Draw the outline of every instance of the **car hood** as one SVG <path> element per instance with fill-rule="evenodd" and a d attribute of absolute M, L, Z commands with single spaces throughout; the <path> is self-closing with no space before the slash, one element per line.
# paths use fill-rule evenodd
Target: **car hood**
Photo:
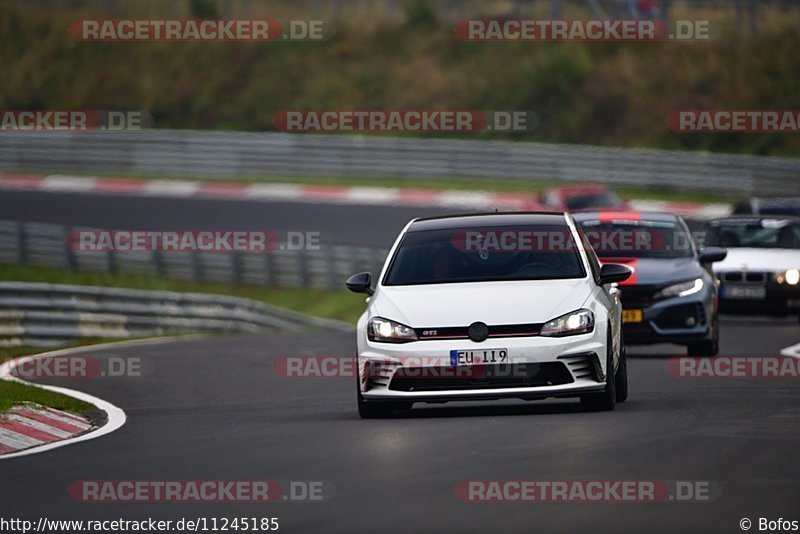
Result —
<path fill-rule="evenodd" d="M 478 321 L 491 325 L 541 323 L 582 307 L 592 292 L 592 282 L 589 278 L 573 280 L 564 280 L 462 283 L 403 286 L 381 286 L 371 300 L 372 316 L 379 316 L 417 328 L 430 327 L 466 326 Z"/>
<path fill-rule="evenodd" d="M 736 248 L 729 248 L 726 260 L 714 264 L 714 272 L 723 272 L 737 270 L 742 270 L 775 272 L 790 269 L 800 269 L 800 250 L 794 249 Z"/>
<path fill-rule="evenodd" d="M 625 265 L 632 269 L 633 273 L 629 279 L 621 283 L 620 286 L 643 285 L 661 285 L 701 277 L 705 271 L 695 258 L 657 258 L 603 258 L 601 263 L 616 263 Z"/>

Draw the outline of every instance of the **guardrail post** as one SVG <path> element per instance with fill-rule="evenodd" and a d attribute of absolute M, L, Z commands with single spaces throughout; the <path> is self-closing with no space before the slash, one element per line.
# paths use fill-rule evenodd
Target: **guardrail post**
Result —
<path fill-rule="evenodd" d="M 66 261 L 68 268 L 72 271 L 76 271 L 78 267 L 76 255 L 73 249 L 72 243 L 70 242 L 69 237 L 70 227 L 66 226 L 62 226 L 62 230 L 63 240 L 65 244 L 65 249 Z"/>
<path fill-rule="evenodd" d="M 232 283 L 236 284 L 238 285 L 242 283 L 243 277 L 243 263 L 241 255 L 242 253 L 237 251 L 233 251 L 231 260 L 232 266 Z"/>
<path fill-rule="evenodd" d="M 162 252 L 157 250 L 152 250 L 152 261 L 154 269 L 155 275 L 159 277 L 165 276 L 166 272 Z"/>
<path fill-rule="evenodd" d="M 275 263 L 273 255 L 273 252 L 268 250 L 264 254 L 264 264 L 266 275 L 266 285 L 274 288 L 277 284 L 277 278 L 275 272 Z"/>
<path fill-rule="evenodd" d="M 191 281 L 196 283 L 201 281 L 201 270 L 199 262 L 199 252 L 189 252 L 190 273 Z"/>
<path fill-rule="evenodd" d="M 324 257 L 328 289 L 334 291 L 338 289 L 338 277 L 335 271 L 335 246 L 327 246 L 325 249 L 325 257 Z"/>
<path fill-rule="evenodd" d="M 110 250 L 107 254 L 108 261 L 107 262 L 107 272 L 110 274 L 116 274 L 118 266 L 117 265 L 116 251 Z"/>
<path fill-rule="evenodd" d="M 297 250 L 298 266 L 300 277 L 300 287 L 305 288 L 310 288 L 310 276 L 308 262 L 307 249 Z"/>
<path fill-rule="evenodd" d="M 16 263 L 21 264 L 26 263 L 27 257 L 27 249 L 25 239 L 25 223 L 20 221 L 16 225 L 15 230 L 16 252 Z"/>

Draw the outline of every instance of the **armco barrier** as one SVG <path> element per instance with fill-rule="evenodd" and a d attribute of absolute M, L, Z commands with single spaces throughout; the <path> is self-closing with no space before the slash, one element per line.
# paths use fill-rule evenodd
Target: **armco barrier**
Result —
<path fill-rule="evenodd" d="M 295 330 L 309 327 L 348 331 L 352 328 L 343 322 L 312 317 L 248 299 L 217 295 L 39 283 L 0 282 L 0 346 L 42 346 L 62 344 L 81 338 L 120 338 L 196 332 L 222 333 L 253 332 L 272 329 Z"/>
<path fill-rule="evenodd" d="M 0 147 L 0 171 L 40 171 L 174 175 L 202 177 L 291 176 L 341 176 L 374 178 L 378 185 L 382 178 L 420 179 L 450 177 L 471 179 L 590 181 L 646 187 L 733 191 L 741 193 L 775 194 L 800 193 L 800 159 L 647 149 L 629 149 L 576 145 L 499 141 L 454 140 L 360 135 L 327 135 L 196 131 L 192 130 L 144 130 L 115 132 L 3 132 Z"/>
<path fill-rule="evenodd" d="M 379 272 L 388 250 L 342 245 L 323 246 L 318 250 L 274 250 L 262 253 L 238 252 L 104 252 L 76 253 L 66 246 L 69 231 L 80 229 L 56 224 L 12 221 L 0 221 L 0 263 L 46 266 L 76 271 L 140 274 L 194 282 L 215 282 L 295 288 L 313 288 L 343 291 L 346 278 L 356 272 L 365 271 Z"/>

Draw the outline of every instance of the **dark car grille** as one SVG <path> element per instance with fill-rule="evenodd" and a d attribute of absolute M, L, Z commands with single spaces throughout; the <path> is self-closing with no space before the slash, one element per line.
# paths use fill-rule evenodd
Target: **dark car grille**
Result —
<path fill-rule="evenodd" d="M 568 367 L 575 379 L 589 378 L 598 381 L 604 379 L 600 364 L 599 357 L 595 352 L 588 353 L 572 354 L 559 356 L 558 359 L 564 362 Z"/>
<path fill-rule="evenodd" d="M 527 337 L 538 336 L 543 325 L 542 323 L 531 323 L 527 324 L 499 325 L 488 325 L 489 338 L 518 337 Z M 462 327 L 442 327 L 416 328 L 415 331 L 420 340 L 441 339 L 469 339 L 468 331 L 470 326 L 464 326 Z"/>
<path fill-rule="evenodd" d="M 741 282 L 764 284 L 768 279 L 768 273 L 762 272 L 747 272 L 734 271 L 728 272 L 722 274 L 721 278 L 726 282 L 743 283 Z"/>
<path fill-rule="evenodd" d="M 635 286 L 624 286 L 620 287 L 620 298 L 624 309 L 648 307 L 654 300 L 654 296 L 660 288 L 656 286 L 637 285 Z"/>
<path fill-rule="evenodd" d="M 546 362 L 547 363 L 489 365 L 465 367 L 446 366 L 436 367 L 402 367 L 396 371 L 389 385 L 389 390 L 412 392 L 482 389 L 536 387 L 565 384 L 573 382 L 572 376 L 564 364 L 557 362 Z"/>

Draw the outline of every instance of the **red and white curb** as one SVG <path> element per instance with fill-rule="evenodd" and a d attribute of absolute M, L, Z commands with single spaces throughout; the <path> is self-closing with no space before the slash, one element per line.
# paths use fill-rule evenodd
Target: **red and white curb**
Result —
<path fill-rule="evenodd" d="M 0 455 L 4 455 L 78 436 L 94 428 L 92 424 L 88 419 L 66 412 L 31 404 L 16 406 L 7 412 L 0 415 Z"/>
<path fill-rule="evenodd" d="M 0 365 L 0 380 L 12 381 L 58 393 L 89 403 L 106 413 L 107 419 L 106 423 L 99 427 L 91 426 L 80 428 L 88 423 L 77 416 L 39 407 L 35 409 L 25 405 L 13 408 L 0 417 L 0 446 L 11 447 L 11 451 L 0 450 L 0 461 L 38 453 L 73 444 L 98 438 L 111 433 L 123 426 L 127 419 L 125 412 L 118 407 L 104 400 L 82 392 L 62 387 L 32 383 L 26 381 L 15 375 L 14 371 L 18 366 L 27 365 L 34 360 L 127 346 L 134 346 L 158 343 L 174 338 L 153 338 L 142 340 L 130 340 L 57 350 L 9 360 Z"/>
<path fill-rule="evenodd" d="M 171 180 L 147 180 L 57 175 L 9 174 L 0 174 L 0 189 L 14 189 L 69 193 L 85 193 L 110 195 L 179 198 L 203 198 L 277 202 L 296 202 L 338 204 L 392 206 L 413 206 L 479 209 L 542 210 L 536 195 L 519 192 L 503 192 L 352 186 L 311 185 L 280 183 L 265 183 L 245 184 L 226 182 Z M 631 208 L 641 211 L 660 211 L 707 219 L 728 215 L 731 211 L 731 205 L 715 203 L 708 204 L 646 200 L 630 200 Z"/>

